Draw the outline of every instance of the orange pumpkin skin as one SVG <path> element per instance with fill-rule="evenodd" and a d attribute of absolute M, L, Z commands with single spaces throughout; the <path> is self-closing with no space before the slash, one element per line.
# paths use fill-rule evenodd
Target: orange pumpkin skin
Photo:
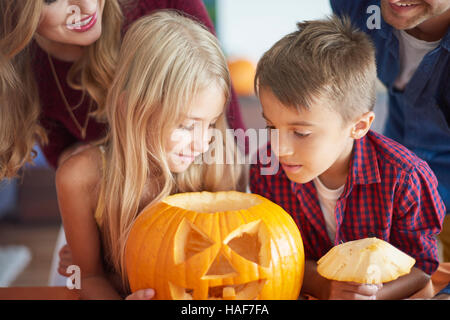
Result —
<path fill-rule="evenodd" d="M 279 206 L 265 198 L 258 195 L 231 191 L 214 193 L 203 192 L 173 195 L 161 202 L 143 210 L 136 220 L 128 237 L 125 255 L 127 274 L 132 293 L 140 289 L 153 288 L 157 291 L 154 299 L 193 299 L 197 300 L 214 299 L 260 299 L 264 300 L 285 299 L 297 299 L 302 285 L 304 269 L 304 256 L 303 245 L 299 230 L 291 217 Z M 206 200 L 208 208 L 204 210 L 187 210 L 173 204 L 180 200 L 191 204 L 198 199 Z M 217 212 L 210 209 L 215 206 L 214 199 L 222 199 L 222 204 L 218 205 Z M 224 210 L 229 206 L 223 204 L 227 202 L 233 207 L 234 198 L 238 204 L 230 210 Z M 242 203 L 250 203 L 246 208 Z"/>

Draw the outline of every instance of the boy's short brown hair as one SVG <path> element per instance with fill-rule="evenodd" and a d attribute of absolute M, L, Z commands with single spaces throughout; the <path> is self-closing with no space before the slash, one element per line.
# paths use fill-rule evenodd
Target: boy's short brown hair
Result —
<path fill-rule="evenodd" d="M 324 20 L 306 21 L 297 24 L 298 30 L 287 35 L 273 45 L 263 56 L 258 63 L 255 78 L 255 92 L 262 88 L 270 89 L 278 100 L 285 106 L 308 109 L 319 99 L 323 99 L 332 108 L 340 114 L 345 121 L 352 120 L 366 112 L 374 109 L 376 90 L 376 78 L 375 49 L 369 37 L 363 32 L 352 26 L 350 19 L 346 17 L 342 19 L 334 15 Z"/>

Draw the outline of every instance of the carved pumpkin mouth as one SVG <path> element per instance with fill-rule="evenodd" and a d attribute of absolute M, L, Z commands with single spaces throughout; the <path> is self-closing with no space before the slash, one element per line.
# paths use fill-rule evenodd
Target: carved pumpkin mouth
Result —
<path fill-rule="evenodd" d="M 266 282 L 266 279 L 259 279 L 261 280 L 252 281 L 247 283 L 231 285 L 227 285 L 215 286 L 209 287 L 208 291 L 208 295 L 207 299 L 212 300 L 252 300 L 256 299 L 259 293 L 260 293 Z M 192 289 L 182 288 L 170 282 L 169 283 L 170 289 L 172 297 L 177 300 L 193 300 L 194 290 Z"/>
<path fill-rule="evenodd" d="M 208 291 L 208 299 L 216 299 L 235 300 L 233 299 L 242 300 L 251 300 L 256 299 L 258 295 L 264 286 L 266 281 L 262 279 L 242 284 L 230 285 L 222 286 L 210 287 Z"/>
<path fill-rule="evenodd" d="M 255 267 L 266 268 L 270 267 L 271 246 L 269 232 L 262 220 L 256 220 L 240 226 L 227 235 L 225 239 L 218 242 L 214 240 L 187 219 L 183 219 L 177 230 L 174 241 L 174 261 L 182 268 L 184 263 L 192 263 L 196 267 L 195 260 L 213 246 L 220 248 L 213 259 L 206 263 L 210 264 L 199 278 L 200 280 L 223 281 L 220 285 L 211 285 L 207 287 L 207 299 L 244 300 L 252 300 L 258 298 L 267 280 L 263 278 L 243 283 L 239 279 L 237 285 L 234 281 L 242 272 L 241 268 L 250 262 Z M 195 289 L 170 283 L 171 295 L 173 299 L 191 300 L 195 298 Z M 235 267 L 230 259 L 232 255 L 239 261 Z M 202 291 L 202 296 L 206 295 L 206 291 Z M 197 269 L 192 266 L 191 270 Z"/>

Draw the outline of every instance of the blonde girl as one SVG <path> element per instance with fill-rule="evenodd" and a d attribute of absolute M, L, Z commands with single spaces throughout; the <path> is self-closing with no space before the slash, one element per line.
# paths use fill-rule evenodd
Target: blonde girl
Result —
<path fill-rule="evenodd" d="M 73 152 L 80 150 L 79 146 L 103 137 L 107 130 L 105 111 L 106 92 L 111 83 L 115 70 L 122 37 L 127 27 L 134 21 L 158 9 L 173 8 L 192 16 L 213 31 L 213 27 L 202 0 L 0 0 L 0 179 L 5 177 L 12 178 L 25 163 L 33 160 L 33 148 L 38 141 L 49 164 L 55 168 Z M 234 128 L 243 127 L 237 101 L 234 95 L 227 114 L 230 125 Z"/>
<path fill-rule="evenodd" d="M 138 214 L 145 206 L 156 202 L 173 193 L 206 190 L 210 191 L 244 189 L 245 183 L 242 167 L 232 164 L 225 165 L 225 159 L 216 159 L 217 163 L 207 164 L 197 159 L 209 151 L 213 130 L 220 131 L 224 141 L 214 141 L 214 146 L 222 146 L 224 152 L 215 152 L 228 156 L 235 151 L 235 146 L 224 146 L 226 123 L 224 111 L 230 97 L 230 80 L 225 59 L 215 37 L 206 29 L 192 20 L 172 11 L 161 11 L 140 19 L 127 31 L 118 60 L 118 69 L 106 98 L 106 115 L 111 128 L 106 142 L 84 150 L 66 160 L 57 171 L 57 192 L 65 230 L 73 261 L 81 270 L 82 298 L 119 298 L 128 294 L 126 274 L 123 261 L 125 243 L 130 229 Z M 127 298 L 150 298 L 153 292 L 142 290 Z"/>

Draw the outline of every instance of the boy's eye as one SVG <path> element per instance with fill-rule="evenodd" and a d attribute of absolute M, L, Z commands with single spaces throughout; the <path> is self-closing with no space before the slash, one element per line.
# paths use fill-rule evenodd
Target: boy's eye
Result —
<path fill-rule="evenodd" d="M 303 133 L 296 131 L 294 131 L 294 135 L 297 137 L 302 138 L 306 137 L 310 135 L 310 133 Z"/>

